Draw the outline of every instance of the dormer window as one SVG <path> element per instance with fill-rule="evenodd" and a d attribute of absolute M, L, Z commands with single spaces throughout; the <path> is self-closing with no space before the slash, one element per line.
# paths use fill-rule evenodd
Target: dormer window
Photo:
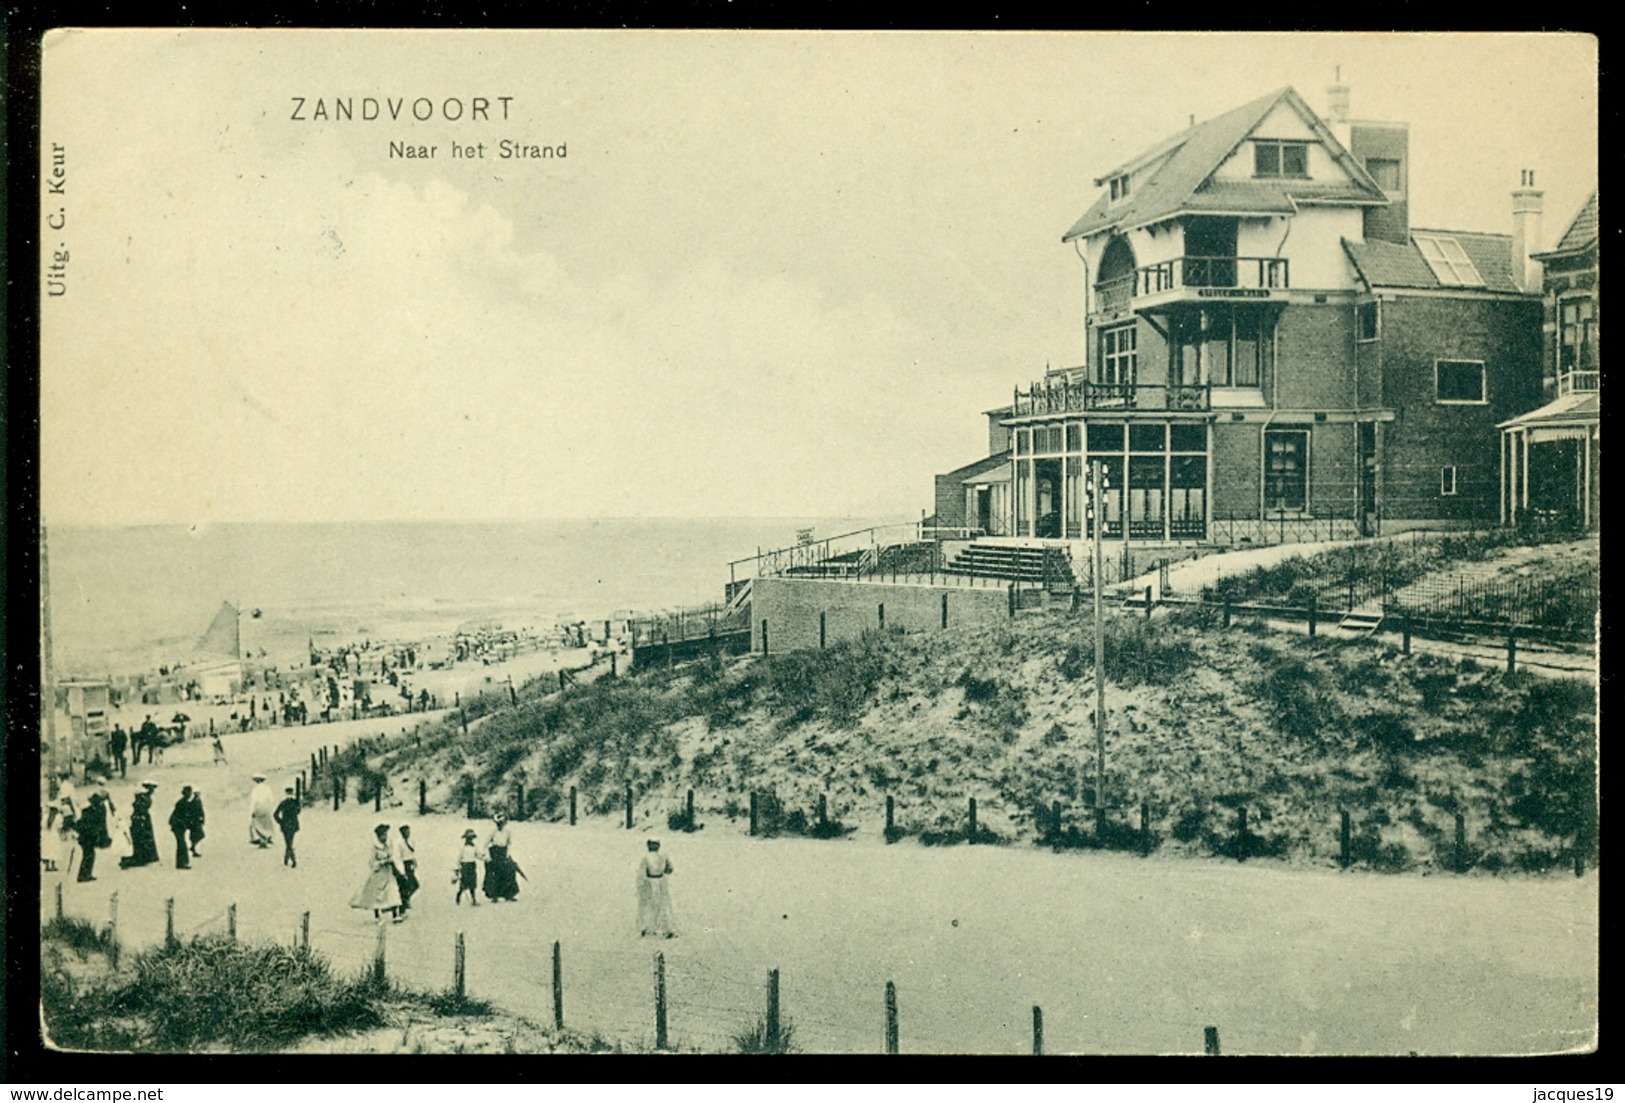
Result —
<path fill-rule="evenodd" d="M 1255 177 L 1285 177 L 1308 178 L 1308 143 L 1303 141 L 1255 140 L 1253 144 L 1255 156 Z"/>
<path fill-rule="evenodd" d="M 1125 174 L 1111 178 L 1109 185 L 1111 202 L 1116 203 L 1126 198 L 1130 191 L 1130 177 Z"/>

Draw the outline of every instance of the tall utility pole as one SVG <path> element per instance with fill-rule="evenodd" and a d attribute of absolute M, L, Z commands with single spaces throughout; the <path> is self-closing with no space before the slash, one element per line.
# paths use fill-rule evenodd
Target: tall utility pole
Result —
<path fill-rule="evenodd" d="M 1094 665 L 1096 696 L 1095 711 L 1096 759 L 1096 781 L 1094 798 L 1096 838 L 1103 834 L 1105 815 L 1105 728 L 1103 600 L 1103 581 L 1102 529 L 1104 525 L 1105 481 L 1103 465 L 1095 459 L 1091 464 L 1093 528 L 1093 571 Z M 1124 525 L 1126 542 L 1127 528 L 1125 516 Z"/>
<path fill-rule="evenodd" d="M 53 670 L 51 608 L 49 577 L 47 530 L 42 523 L 40 533 L 41 629 L 43 692 L 42 705 L 45 723 L 44 737 L 45 741 L 44 753 L 53 777 L 67 767 L 67 762 L 63 760 L 57 737 L 55 706 L 55 684 Z"/>

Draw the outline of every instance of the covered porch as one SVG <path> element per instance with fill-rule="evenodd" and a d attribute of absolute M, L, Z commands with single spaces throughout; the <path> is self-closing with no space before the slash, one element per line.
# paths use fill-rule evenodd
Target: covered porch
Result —
<path fill-rule="evenodd" d="M 1600 406 L 1598 390 L 1571 389 L 1547 405 L 1498 425 L 1501 432 L 1500 520 L 1505 525 L 1585 531 L 1598 529 L 1600 513 Z"/>

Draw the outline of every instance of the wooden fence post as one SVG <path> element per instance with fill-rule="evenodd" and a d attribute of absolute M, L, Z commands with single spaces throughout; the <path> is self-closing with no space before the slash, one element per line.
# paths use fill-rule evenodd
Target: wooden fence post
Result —
<path fill-rule="evenodd" d="M 1467 869 L 1466 850 L 1465 819 L 1463 812 L 1456 812 L 1455 817 L 1455 864 L 1458 872 L 1463 872 Z"/>
<path fill-rule="evenodd" d="M 554 941 L 552 948 L 552 980 L 553 1006 L 555 1029 L 560 1030 L 564 1029 L 564 1013 L 561 945 L 559 941 Z"/>
<path fill-rule="evenodd" d="M 1204 1042 L 1205 1056 L 1220 1056 L 1220 1046 L 1218 1030 L 1216 1026 L 1206 1026 L 1204 1030 Z"/>
<path fill-rule="evenodd" d="M 895 982 L 887 981 L 885 991 L 886 1033 L 885 1040 L 887 1054 L 894 1055 L 899 1054 L 898 1008 Z"/>
<path fill-rule="evenodd" d="M 1407 656 L 1411 655 L 1412 649 L 1412 627 L 1411 618 L 1407 615 L 1401 618 L 1402 628 L 1402 653 Z"/>
<path fill-rule="evenodd" d="M 822 793 L 818 797 L 817 819 L 819 828 L 824 828 L 827 824 L 827 795 Z"/>
<path fill-rule="evenodd" d="M 330 774 L 330 783 L 332 791 L 333 805 L 333 809 L 335 812 L 339 810 L 342 796 L 344 781 L 343 777 L 335 772 Z"/>
<path fill-rule="evenodd" d="M 118 921 L 118 913 L 119 895 L 116 890 L 110 894 L 109 905 L 108 952 L 110 965 L 114 970 L 118 970 L 120 951 Z"/>
<path fill-rule="evenodd" d="M 894 829 L 894 798 L 891 794 L 886 796 L 886 826 L 885 830 L 889 835 Z"/>
<path fill-rule="evenodd" d="M 633 807 L 633 790 L 632 786 L 629 782 L 625 787 L 624 795 L 625 807 L 625 828 L 629 830 L 633 827 L 634 814 Z"/>
<path fill-rule="evenodd" d="M 387 924 L 378 924 L 376 933 L 374 958 L 372 972 L 372 980 L 375 987 L 382 988 L 387 984 L 386 957 Z"/>
<path fill-rule="evenodd" d="M 779 1049 L 781 1036 L 780 1001 L 780 975 L 777 968 L 768 970 L 767 979 L 766 1037 L 766 1047 L 769 1053 L 776 1053 Z"/>
<path fill-rule="evenodd" d="M 1245 806 L 1238 808 L 1237 831 L 1238 852 L 1244 861 L 1246 855 L 1245 843 L 1248 836 L 1247 817 L 1247 811 Z"/>
<path fill-rule="evenodd" d="M 769 654 L 769 641 L 768 620 L 762 619 L 761 627 L 762 652 L 765 657 Z"/>
<path fill-rule="evenodd" d="M 1232 613 L 1230 600 L 1226 597 L 1223 602 L 1223 618 L 1222 623 L 1224 628 L 1227 629 L 1231 627 Z"/>
<path fill-rule="evenodd" d="M 308 955 L 310 951 L 310 912 L 307 910 L 302 913 L 300 924 L 300 950 Z"/>
<path fill-rule="evenodd" d="M 383 786 L 381 782 L 375 786 L 375 798 L 374 803 L 375 813 L 381 812 L 381 799 Z"/>
<path fill-rule="evenodd" d="M 515 780 L 515 803 L 514 818 L 521 820 L 526 819 L 526 794 L 523 780 Z"/>
<path fill-rule="evenodd" d="M 310 770 L 310 778 L 313 783 L 318 773 L 317 755 L 313 752 L 310 756 L 311 763 Z"/>
<path fill-rule="evenodd" d="M 826 636 L 827 620 L 825 611 L 820 611 L 818 619 L 819 621 L 819 648 L 823 650 L 826 646 Z"/>
<path fill-rule="evenodd" d="M 467 819 L 475 819 L 475 793 L 474 780 L 472 775 L 465 775 L 466 789 Z"/>
<path fill-rule="evenodd" d="M 63 885 L 60 881 L 55 884 L 55 918 L 61 921 L 64 917 L 63 892 Z"/>
<path fill-rule="evenodd" d="M 883 631 L 885 627 L 885 607 L 884 603 L 877 603 L 877 612 L 878 628 Z"/>
<path fill-rule="evenodd" d="M 1145 587 L 1145 619 L 1150 620 L 1153 606 L 1153 588 L 1150 584 Z"/>
<path fill-rule="evenodd" d="M 749 835 L 754 836 L 758 835 L 759 815 L 759 805 L 758 794 L 753 790 L 750 794 L 749 823 Z"/>
<path fill-rule="evenodd" d="M 1351 861 L 1351 814 L 1346 810 L 1341 810 L 1340 815 L 1339 852 L 1339 862 L 1342 867 L 1347 868 Z"/>
<path fill-rule="evenodd" d="M 466 998 L 466 948 L 464 931 L 457 931 L 455 941 L 454 966 L 454 988 L 456 997 L 460 1002 Z"/>
<path fill-rule="evenodd" d="M 687 824 L 688 830 L 692 831 L 696 828 L 694 808 L 694 792 L 692 788 L 689 788 L 686 793 L 685 808 L 685 819 Z"/>
<path fill-rule="evenodd" d="M 1043 1018 L 1040 1006 L 1034 1005 L 1032 1009 L 1032 1049 L 1033 1055 L 1043 1055 Z"/>
<path fill-rule="evenodd" d="M 577 787 L 571 786 L 569 792 L 569 822 L 572 827 L 577 824 Z"/>
<path fill-rule="evenodd" d="M 949 595 L 945 593 L 941 595 L 941 628 L 946 630 L 949 626 Z"/>
<path fill-rule="evenodd" d="M 172 947 L 176 944 L 174 919 L 175 901 L 173 897 L 168 897 L 165 903 L 165 928 L 164 943 L 165 947 Z"/>
<path fill-rule="evenodd" d="M 1318 595 L 1310 595 L 1308 602 L 1308 635 L 1312 638 L 1317 635 Z"/>
<path fill-rule="evenodd" d="M 427 804 L 426 800 L 427 784 L 426 779 L 420 778 L 419 787 L 419 816 L 427 814 Z"/>
<path fill-rule="evenodd" d="M 656 952 L 654 962 L 656 1038 L 655 1043 L 656 1050 L 668 1049 L 666 978 L 664 952 Z"/>
<path fill-rule="evenodd" d="M 237 938 L 237 904 L 234 902 L 227 907 L 227 935 L 230 940 L 235 942 Z"/>
<path fill-rule="evenodd" d="M 1506 648 L 1507 652 L 1506 665 L 1506 674 L 1510 676 L 1516 672 L 1517 645 L 1516 628 L 1515 626 L 1508 631 Z"/>
<path fill-rule="evenodd" d="M 1149 805 L 1148 801 L 1142 800 L 1140 807 L 1140 830 L 1142 854 L 1149 855 L 1151 848 L 1151 837 Z"/>
<path fill-rule="evenodd" d="M 976 799 L 970 796 L 969 800 L 967 841 L 972 844 L 975 843 L 977 835 L 977 820 Z"/>

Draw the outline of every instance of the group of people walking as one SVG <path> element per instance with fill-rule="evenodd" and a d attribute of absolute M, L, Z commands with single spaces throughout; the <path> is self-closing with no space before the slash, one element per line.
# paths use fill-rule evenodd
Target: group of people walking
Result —
<path fill-rule="evenodd" d="M 371 910 L 379 921 L 403 922 L 418 887 L 416 854 L 408 824 L 392 830 L 388 823 L 376 824 L 365 878 L 349 903 L 354 909 Z M 478 906 L 481 890 L 490 902 L 513 902 L 520 892 L 519 879 L 529 880 L 512 854 L 513 837 L 504 813 L 498 812 L 492 816 L 492 828 L 483 845 L 475 828 L 465 829 L 451 881 L 455 887 L 454 906 L 460 905 L 466 893 L 472 906 Z M 674 867 L 658 840 L 650 839 L 636 869 L 636 897 L 640 937 L 676 938 L 669 886 Z M 479 866 L 485 865 L 482 883 Z"/>

